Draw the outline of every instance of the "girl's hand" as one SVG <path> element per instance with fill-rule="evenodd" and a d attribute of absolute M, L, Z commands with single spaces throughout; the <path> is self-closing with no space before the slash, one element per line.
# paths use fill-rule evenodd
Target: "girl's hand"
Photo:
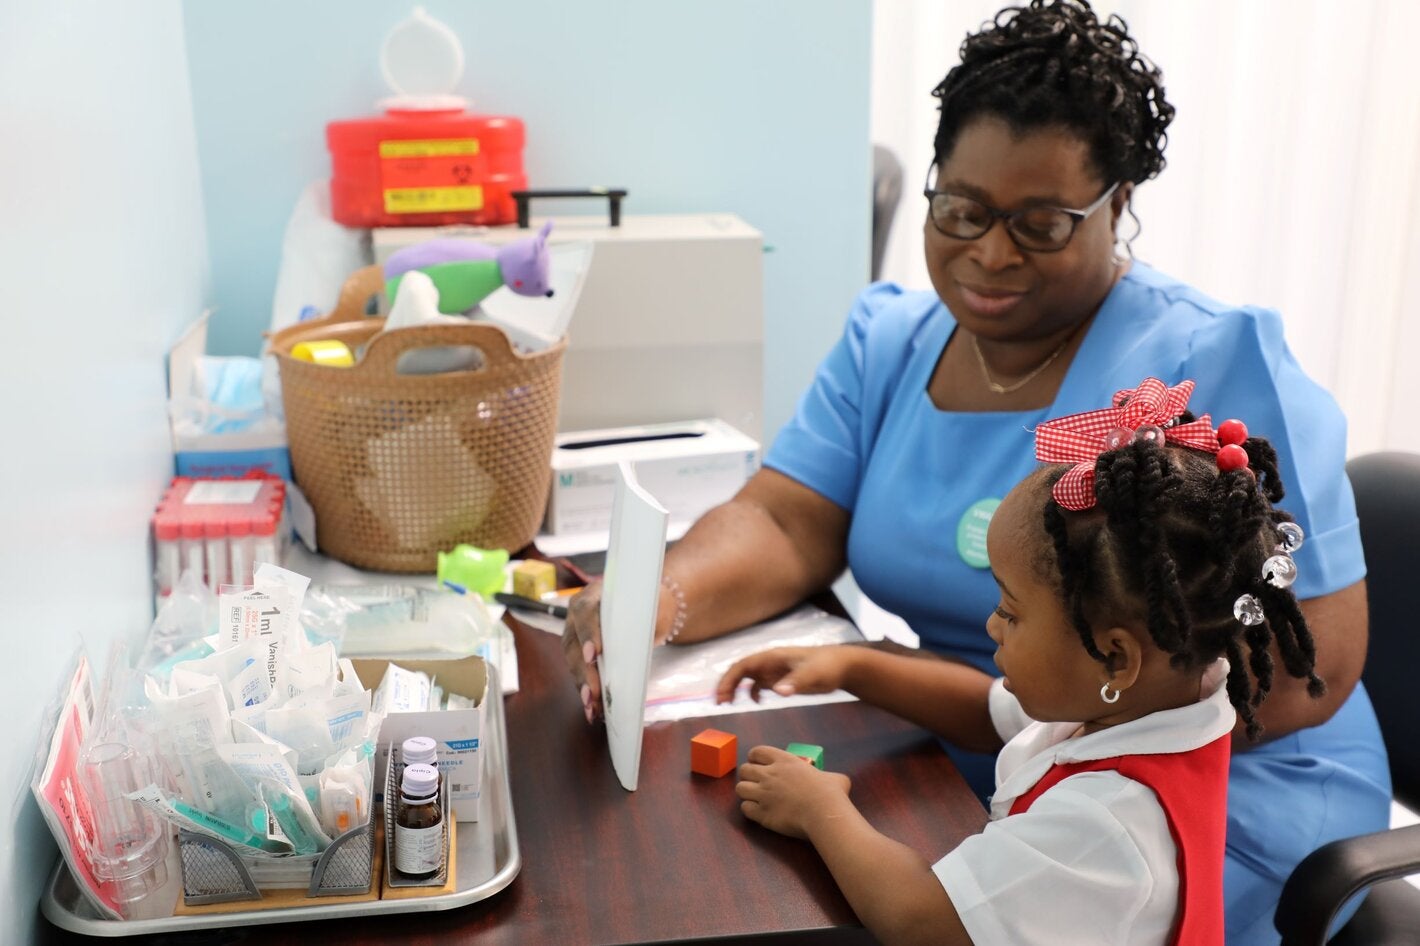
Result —
<path fill-rule="evenodd" d="M 829 693 L 842 687 L 854 649 L 837 645 L 776 648 L 751 655 L 733 664 L 722 677 L 717 687 L 716 703 L 731 703 L 741 679 L 749 679 L 752 683 L 750 697 L 757 703 L 763 688 L 770 687 L 780 695 Z"/>
<path fill-rule="evenodd" d="M 570 599 L 563 634 L 564 655 L 574 686 L 578 688 L 583 703 L 586 720 L 589 724 L 602 713 L 600 676 L 596 662 L 601 652 L 600 606 L 602 594 L 602 582 L 599 577 Z"/>
<path fill-rule="evenodd" d="M 741 799 L 741 811 L 751 820 L 769 829 L 791 837 L 807 840 L 814 820 L 832 816 L 833 811 L 847 804 L 851 783 L 846 775 L 819 770 L 812 764 L 783 750 L 768 746 L 756 746 L 749 751 L 747 762 L 739 767 L 736 792 Z"/>

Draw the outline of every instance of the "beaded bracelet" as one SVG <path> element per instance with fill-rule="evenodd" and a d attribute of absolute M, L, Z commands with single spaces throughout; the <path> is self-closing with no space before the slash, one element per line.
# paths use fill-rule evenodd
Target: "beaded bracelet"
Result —
<path fill-rule="evenodd" d="M 675 579 L 663 573 L 661 579 L 661 584 L 674 596 L 676 603 L 675 614 L 668 633 L 658 643 L 665 644 L 675 639 L 682 629 L 686 621 L 687 607 L 684 591 Z"/>

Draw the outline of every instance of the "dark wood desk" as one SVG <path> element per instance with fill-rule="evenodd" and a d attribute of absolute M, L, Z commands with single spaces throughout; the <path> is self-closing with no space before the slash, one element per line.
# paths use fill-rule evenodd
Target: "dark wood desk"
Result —
<path fill-rule="evenodd" d="M 983 827 L 987 814 L 930 735 L 888 714 L 855 702 L 654 724 L 646 729 L 638 792 L 625 793 L 613 773 L 602 731 L 589 731 L 563 661 L 559 639 L 543 631 L 516 625 L 521 691 L 506 698 L 510 774 L 523 866 L 513 885 L 488 900 L 449 912 L 253 927 L 246 940 L 268 946 L 317 942 L 351 944 L 398 943 L 410 946 L 647 943 L 690 939 L 702 943 L 745 938 L 782 944 L 871 942 L 811 846 L 767 831 L 743 818 L 738 809 L 733 775 L 713 780 L 689 773 L 689 739 L 708 725 L 738 735 L 741 761 L 752 745 L 808 742 L 823 745 L 827 767 L 853 777 L 853 799 L 877 828 L 934 859 Z"/>

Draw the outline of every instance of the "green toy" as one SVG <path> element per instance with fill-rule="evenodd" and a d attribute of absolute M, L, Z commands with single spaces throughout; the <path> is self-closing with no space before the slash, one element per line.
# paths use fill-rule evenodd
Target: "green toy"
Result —
<path fill-rule="evenodd" d="M 504 588 L 506 582 L 504 570 L 511 557 L 506 549 L 485 550 L 466 544 L 460 544 L 450 551 L 438 553 L 437 577 L 440 582 L 450 582 L 488 598 Z"/>
<path fill-rule="evenodd" d="M 787 752 L 803 759 L 822 771 L 824 767 L 823 757 L 824 751 L 821 746 L 794 742 L 785 747 Z"/>
<path fill-rule="evenodd" d="M 393 254 L 384 265 L 388 297 L 393 304 L 404 274 L 417 269 L 428 275 L 439 293 L 439 311 L 447 315 L 467 312 L 497 289 L 505 285 L 514 293 L 532 297 L 553 295 L 549 279 L 549 256 L 546 243 L 551 226 L 550 220 L 533 236 L 498 246 L 461 238 L 441 238 L 410 246 Z"/>

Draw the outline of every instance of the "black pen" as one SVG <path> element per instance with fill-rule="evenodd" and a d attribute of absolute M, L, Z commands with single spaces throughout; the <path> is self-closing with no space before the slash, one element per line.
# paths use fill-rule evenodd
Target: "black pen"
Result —
<path fill-rule="evenodd" d="M 497 592 L 493 596 L 496 601 L 511 608 L 547 614 L 556 617 L 565 619 L 569 611 L 566 606 L 533 599 L 511 593 Z"/>

